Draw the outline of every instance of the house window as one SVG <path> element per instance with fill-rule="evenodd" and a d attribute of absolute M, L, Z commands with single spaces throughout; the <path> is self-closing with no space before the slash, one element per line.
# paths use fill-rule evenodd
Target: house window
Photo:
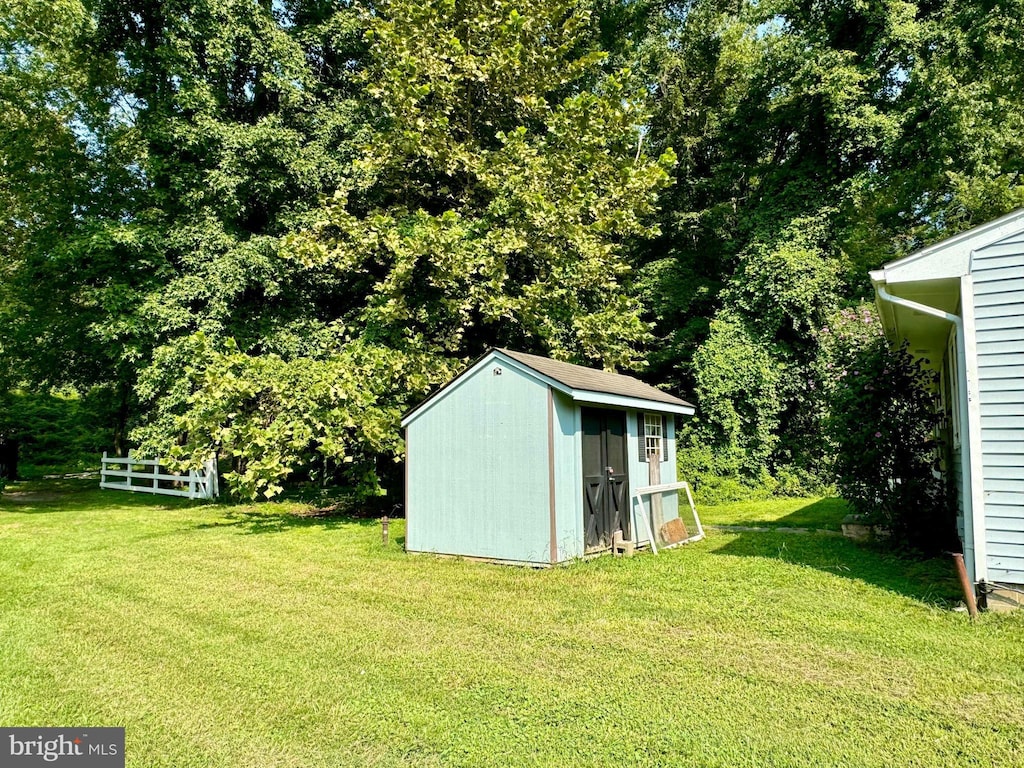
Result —
<path fill-rule="evenodd" d="M 661 460 L 665 460 L 664 441 L 665 424 L 662 414 L 652 413 L 643 413 L 638 420 L 642 426 L 640 437 L 642 460 L 648 461 L 651 454 L 656 450 Z"/>

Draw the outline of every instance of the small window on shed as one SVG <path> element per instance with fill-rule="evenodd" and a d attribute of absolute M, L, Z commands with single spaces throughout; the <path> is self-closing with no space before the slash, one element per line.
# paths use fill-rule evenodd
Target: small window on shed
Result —
<path fill-rule="evenodd" d="M 639 413 L 638 418 L 638 423 L 640 427 L 640 435 L 641 461 L 648 461 L 651 454 L 656 451 L 662 461 L 665 457 L 664 441 L 665 429 L 664 415 L 655 413 Z"/>

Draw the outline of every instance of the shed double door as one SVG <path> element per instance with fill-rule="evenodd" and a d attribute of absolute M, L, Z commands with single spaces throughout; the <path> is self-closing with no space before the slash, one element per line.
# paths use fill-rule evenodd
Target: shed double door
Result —
<path fill-rule="evenodd" d="M 587 551 L 603 549 L 611 546 L 613 533 L 621 528 L 625 540 L 631 538 L 628 502 L 626 415 L 621 411 L 591 408 L 582 408 L 582 452 L 585 547 Z"/>

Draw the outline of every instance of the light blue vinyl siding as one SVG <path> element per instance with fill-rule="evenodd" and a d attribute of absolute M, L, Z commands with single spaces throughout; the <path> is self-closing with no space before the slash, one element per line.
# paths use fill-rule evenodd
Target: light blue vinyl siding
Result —
<path fill-rule="evenodd" d="M 989 580 L 1024 584 L 1024 236 L 1023 232 L 974 252 L 971 271 L 974 287 L 980 420 L 981 424 L 983 489 L 985 502 L 986 555 Z"/>
<path fill-rule="evenodd" d="M 581 427 L 578 407 L 572 399 L 563 393 L 552 391 L 555 413 L 555 449 L 556 531 L 555 538 L 559 561 L 581 557 L 584 552 L 582 473 L 582 446 L 580 434 Z"/>
<path fill-rule="evenodd" d="M 500 359 L 485 357 L 407 417 L 406 550 L 544 565 L 582 557 L 584 553 L 584 513 L 581 403 L 534 374 Z M 639 461 L 636 410 L 626 410 L 629 495 L 639 486 L 648 485 L 648 465 Z M 668 483 L 675 479 L 674 417 L 669 415 L 661 480 Z M 677 516 L 674 494 L 666 496 L 663 506 L 666 520 Z"/>
<path fill-rule="evenodd" d="M 640 515 L 640 509 L 632 499 L 636 489 L 649 485 L 650 468 L 648 463 L 640 460 L 638 410 L 628 410 L 627 415 L 630 496 L 629 505 L 634 540 L 640 543 L 649 543 L 647 529 Z M 665 455 L 660 464 L 661 484 L 676 482 L 676 461 L 674 415 L 666 415 Z M 662 494 L 663 517 L 666 522 L 678 517 L 679 491 Z M 643 497 L 643 512 L 650 522 L 650 496 Z"/>
<path fill-rule="evenodd" d="M 408 425 L 407 550 L 535 563 L 550 562 L 550 506 L 548 460 L 548 387 L 508 365 L 496 376 L 491 365 L 487 365 L 452 386 Z"/>

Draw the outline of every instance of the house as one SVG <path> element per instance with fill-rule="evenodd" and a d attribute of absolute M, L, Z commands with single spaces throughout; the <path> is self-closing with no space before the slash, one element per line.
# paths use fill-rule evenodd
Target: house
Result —
<path fill-rule="evenodd" d="M 642 510 L 632 500 L 638 487 L 675 482 L 675 416 L 694 414 L 693 405 L 634 378 L 504 349 L 493 349 L 404 417 L 406 448 L 406 550 L 458 555 L 525 564 L 548 565 L 610 549 L 617 531 L 637 545 L 649 543 L 647 514 L 654 514 L 653 530 L 679 516 L 676 492 L 661 494 L 660 504 L 644 498 Z"/>
<path fill-rule="evenodd" d="M 949 421 L 948 472 L 958 492 L 958 526 L 970 580 L 990 601 L 1020 603 L 1024 580 L 1024 208 L 919 251 L 870 273 L 883 326 L 891 342 L 907 341 L 911 352 L 940 373 L 940 396 Z"/>

